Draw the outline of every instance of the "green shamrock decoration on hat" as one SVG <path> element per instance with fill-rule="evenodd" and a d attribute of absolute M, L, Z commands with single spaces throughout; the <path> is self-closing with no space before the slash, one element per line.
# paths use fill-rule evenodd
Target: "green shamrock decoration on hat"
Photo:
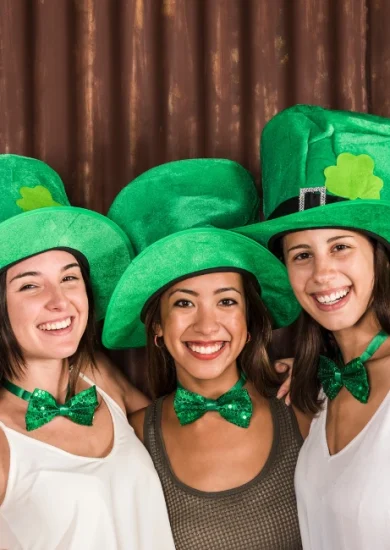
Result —
<path fill-rule="evenodd" d="M 341 153 L 337 158 L 337 165 L 328 167 L 324 170 L 325 178 L 325 188 L 335 195 L 350 199 L 380 199 L 380 191 L 383 186 L 383 180 L 373 174 L 374 168 L 374 160 L 367 154 L 355 155 L 348 153 Z"/>
<path fill-rule="evenodd" d="M 53 206 L 61 206 L 61 204 L 53 200 L 53 198 L 49 190 L 45 187 L 41 185 L 32 188 L 28 187 L 20 187 L 20 193 L 22 196 L 22 198 L 17 200 L 16 204 L 25 212 L 39 208 Z"/>

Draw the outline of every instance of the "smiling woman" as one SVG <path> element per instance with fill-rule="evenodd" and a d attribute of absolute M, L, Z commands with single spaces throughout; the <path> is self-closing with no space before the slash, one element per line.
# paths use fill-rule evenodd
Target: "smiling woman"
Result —
<path fill-rule="evenodd" d="M 0 155 L 1 216 L 0 232 L 0 547 L 12 549 L 125 550 L 173 549 L 173 542 L 161 486 L 152 461 L 128 424 L 127 415 L 136 409 L 137 396 L 100 354 L 96 354 L 95 329 L 95 305 L 98 318 L 102 317 L 115 284 L 131 260 L 131 246 L 123 232 L 111 221 L 91 211 L 70 207 L 60 179 L 48 166 L 37 160 L 9 155 Z M 148 401 L 138 397 L 138 407 Z M 61 506 L 54 504 L 60 496 Z M 147 518 L 153 513 L 153 524 Z"/>
<path fill-rule="evenodd" d="M 294 412 L 274 396 L 281 381 L 271 366 L 267 353 L 272 327 L 287 325 L 297 317 L 298 307 L 288 282 L 285 267 L 267 250 L 250 239 L 226 229 L 233 223 L 240 223 L 257 218 L 256 192 L 248 173 L 235 163 L 221 159 L 194 159 L 167 164 L 153 169 L 125 188 L 115 200 L 108 214 L 126 229 L 132 241 L 138 245 L 139 253 L 121 277 L 110 300 L 104 325 L 103 341 L 107 347 L 135 347 L 146 342 L 148 353 L 148 376 L 155 401 L 151 406 L 133 415 L 130 420 L 137 434 L 149 451 L 161 480 L 167 504 L 176 549 L 241 550 L 296 550 L 301 548 L 293 483 L 295 465 L 302 438 Z M 302 432 L 307 427 L 301 414 L 300 425 Z"/>
<path fill-rule="evenodd" d="M 389 549 L 390 483 L 390 338 L 390 164 L 389 160 L 390 120 L 361 113 L 331 111 L 315 106 L 298 105 L 278 114 L 264 129 L 262 140 L 262 163 L 264 179 L 264 208 L 268 222 L 243 228 L 240 232 L 253 237 L 276 253 L 282 249 L 292 288 L 303 309 L 298 325 L 291 389 L 291 401 L 301 410 L 317 413 L 299 457 L 295 480 L 301 533 L 305 550 L 364 550 L 368 548 Z"/>

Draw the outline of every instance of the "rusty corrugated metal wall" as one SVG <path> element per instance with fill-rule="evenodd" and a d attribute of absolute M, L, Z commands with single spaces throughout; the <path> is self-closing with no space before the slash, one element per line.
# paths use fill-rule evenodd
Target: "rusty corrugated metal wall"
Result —
<path fill-rule="evenodd" d="M 260 132 L 266 121 L 279 110 L 298 102 L 365 111 L 390 117 L 390 0 L 0 0 L 0 152 L 13 152 L 43 159 L 60 172 L 72 203 L 105 213 L 117 192 L 130 180 L 147 169 L 168 160 L 207 156 L 227 157 L 239 161 L 260 180 L 258 147 Z M 116 356 L 137 380 L 135 365 L 143 356 L 134 352 Z"/>

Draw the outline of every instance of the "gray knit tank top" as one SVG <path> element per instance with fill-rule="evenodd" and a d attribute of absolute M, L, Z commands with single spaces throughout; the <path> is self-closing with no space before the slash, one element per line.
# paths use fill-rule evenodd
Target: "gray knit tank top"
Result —
<path fill-rule="evenodd" d="M 294 472 L 302 440 L 294 413 L 280 401 L 274 398 L 270 402 L 274 431 L 274 438 L 270 454 L 261 472 L 252 480 L 240 487 L 219 492 L 206 492 L 193 489 L 179 481 L 173 472 L 163 442 L 161 429 L 162 397 L 147 408 L 144 427 L 144 439 L 161 481 L 168 509 L 176 550 L 297 550 L 302 548 L 300 539 L 294 485 Z"/>

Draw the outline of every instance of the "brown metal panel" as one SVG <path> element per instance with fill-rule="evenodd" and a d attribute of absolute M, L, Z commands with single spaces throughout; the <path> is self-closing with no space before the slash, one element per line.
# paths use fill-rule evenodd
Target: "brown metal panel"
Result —
<path fill-rule="evenodd" d="M 369 111 L 382 116 L 390 117 L 390 34 L 389 30 L 390 14 L 390 4 L 388 0 L 373 0 L 367 3 L 368 7 L 368 68 L 366 77 L 368 78 L 370 92 L 368 105 Z"/>
<path fill-rule="evenodd" d="M 161 126 L 162 110 L 162 71 L 159 63 L 161 47 L 160 0 L 135 0 L 131 2 L 119 2 L 118 14 L 117 38 L 118 42 L 117 85 L 117 94 L 115 102 L 117 107 L 115 131 L 118 137 L 116 160 L 119 166 L 118 177 L 110 186 L 110 202 L 123 186 L 145 170 L 164 161 Z"/>
<path fill-rule="evenodd" d="M 245 5 L 243 12 L 244 20 L 242 24 L 244 50 L 242 76 L 244 80 L 243 91 L 243 113 L 242 122 L 245 126 L 243 133 L 245 144 L 242 163 L 254 174 L 259 191 L 261 192 L 259 167 L 259 138 L 264 124 L 278 112 L 288 105 L 288 98 L 293 85 L 290 78 L 289 69 L 291 65 L 289 11 L 285 0 L 276 0 L 272 2 L 260 2 L 252 0 Z"/>
<path fill-rule="evenodd" d="M 2 0 L 0 20 L 0 150 L 7 153 L 12 152 L 20 154 L 30 154 L 32 149 L 32 108 L 33 100 L 30 55 L 33 47 L 33 30 L 30 6 L 23 0 Z"/>
<path fill-rule="evenodd" d="M 204 53 L 203 46 L 204 39 L 203 30 L 203 1 L 163 0 L 162 9 L 162 46 L 160 55 L 162 71 L 160 75 L 163 110 L 163 118 L 161 130 L 164 146 L 164 161 L 186 158 L 204 156 L 204 122 L 203 109 L 204 103 L 202 62 Z"/>
<path fill-rule="evenodd" d="M 242 47 L 242 10 L 247 9 L 247 3 L 240 0 L 213 0 L 213 2 L 206 1 L 203 22 L 205 36 L 204 40 L 205 48 L 205 81 L 204 88 L 205 100 L 206 156 L 228 158 L 239 161 L 242 156 L 244 144 L 241 122 L 242 110 L 242 92 L 241 66 L 243 54 Z"/>
<path fill-rule="evenodd" d="M 77 149 L 76 180 L 76 202 L 99 211 L 105 211 L 108 206 L 105 196 L 116 173 L 116 156 L 113 121 L 114 123 L 113 110 L 116 79 L 114 75 L 115 61 L 113 53 L 114 29 L 111 23 L 116 3 L 109 0 L 79 0 L 74 2 L 74 33 L 75 37 L 74 58 L 75 73 L 76 133 L 74 137 Z"/>
<path fill-rule="evenodd" d="M 32 156 L 46 160 L 52 167 L 60 173 L 66 182 L 71 182 L 71 173 L 69 169 L 74 162 L 74 156 L 76 152 L 73 147 L 74 141 L 71 136 L 76 134 L 76 128 L 74 122 L 72 106 L 73 95 L 72 91 L 71 59 L 72 53 L 70 7 L 68 0 L 35 0 L 31 3 L 32 11 L 32 19 L 29 24 L 33 30 L 33 46 L 28 54 L 32 70 L 32 88 L 30 92 L 34 101 L 32 107 L 33 115 L 31 128 L 33 140 Z M 75 193 L 69 188 L 68 192 L 75 198 Z"/>

